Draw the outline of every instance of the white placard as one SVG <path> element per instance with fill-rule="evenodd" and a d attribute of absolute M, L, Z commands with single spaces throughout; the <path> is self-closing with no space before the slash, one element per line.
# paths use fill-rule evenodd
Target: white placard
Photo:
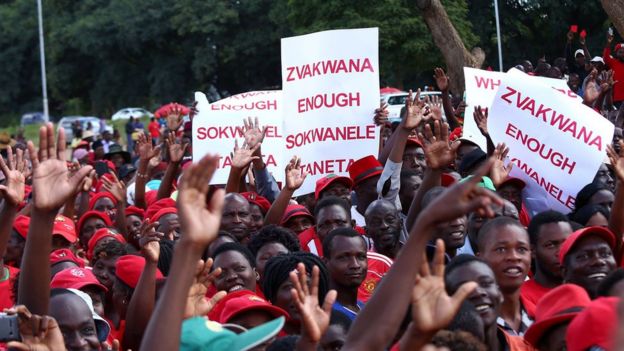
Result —
<path fill-rule="evenodd" d="M 474 120 L 473 115 L 474 109 L 477 105 L 483 108 L 490 108 L 501 82 L 508 73 L 476 69 L 474 68 L 464 67 L 465 82 L 466 88 L 466 105 L 462 138 L 465 138 L 474 142 L 482 148 L 485 152 L 487 148 L 486 140 L 480 132 Z M 531 76 L 524 73 L 518 70 L 514 69 L 509 74 L 520 74 L 524 79 L 538 81 L 543 84 L 548 85 L 577 102 L 582 103 L 582 98 L 569 89 L 565 80 Z M 490 114 L 490 118 L 497 118 L 497 116 Z"/>
<path fill-rule="evenodd" d="M 313 193 L 316 180 L 330 173 L 346 175 L 348 167 L 353 161 L 368 155 L 378 155 L 379 133 L 372 121 L 373 110 L 379 106 L 378 28 L 334 30 L 287 38 L 281 40 L 282 82 L 285 118 L 284 123 L 285 161 L 294 155 L 301 157 L 304 168 L 309 174 L 304 184 L 296 194 Z"/>
<path fill-rule="evenodd" d="M 243 121 L 250 117 L 254 120 L 257 116 L 261 127 L 267 126 L 266 135 L 261 148 L 264 162 L 277 181 L 282 181 L 284 177 L 283 151 L 284 147 L 283 138 L 283 112 L 282 91 L 256 91 L 238 94 L 209 104 L 204 94 L 196 91 L 195 96 L 198 112 L 193 121 L 193 159 L 198 160 L 206 154 L 211 153 L 220 155 L 219 168 L 215 173 L 212 179 L 211 184 L 223 184 L 227 183 L 231 162 L 230 154 L 233 150 L 236 139 L 241 147 L 244 140 L 244 126 Z"/>
<path fill-rule="evenodd" d="M 570 212 L 574 207 L 575 196 L 582 187 L 591 182 L 606 154 L 606 147 L 613 139 L 614 125 L 592 109 L 582 104 L 570 103 L 570 98 L 535 79 L 527 79 L 523 72 L 506 74 L 502 80 L 491 107 L 490 116 L 497 116 L 488 121 L 488 129 L 494 143 L 505 142 L 510 149 L 509 156 L 514 165 L 511 176 L 522 179 L 526 182 L 525 197 L 530 198 L 533 203 L 539 203 L 546 208 L 536 210 L 553 209 L 565 213 Z"/>

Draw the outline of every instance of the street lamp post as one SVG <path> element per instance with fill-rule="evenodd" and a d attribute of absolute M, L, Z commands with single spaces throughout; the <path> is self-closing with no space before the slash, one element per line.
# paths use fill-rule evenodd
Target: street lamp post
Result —
<path fill-rule="evenodd" d="M 502 72 L 503 70 L 502 47 L 501 41 L 500 24 L 499 17 L 498 4 L 498 0 L 494 0 L 495 18 L 496 22 L 497 40 L 498 45 L 499 67 L 499 71 Z"/>
<path fill-rule="evenodd" d="M 49 113 L 47 91 L 46 71 L 45 64 L 45 54 L 44 41 L 43 30 L 42 9 L 42 5 L 41 0 L 37 0 L 38 19 L 38 23 L 40 54 L 41 79 L 42 83 L 42 93 L 43 101 L 44 117 L 46 121 L 49 121 Z"/>

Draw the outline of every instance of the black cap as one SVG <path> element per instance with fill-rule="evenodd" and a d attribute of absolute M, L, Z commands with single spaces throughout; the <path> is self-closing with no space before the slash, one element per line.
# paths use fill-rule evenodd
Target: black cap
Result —
<path fill-rule="evenodd" d="M 478 148 L 464 155 L 458 168 L 459 173 L 463 176 L 469 175 L 464 173 L 472 170 L 481 163 L 487 159 L 487 155 L 482 149 Z"/>

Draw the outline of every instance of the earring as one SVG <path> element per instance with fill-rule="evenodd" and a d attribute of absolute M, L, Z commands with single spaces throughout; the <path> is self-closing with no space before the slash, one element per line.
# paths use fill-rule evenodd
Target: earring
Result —
<path fill-rule="evenodd" d="M 260 279 L 259 273 L 257 271 L 255 272 L 256 274 L 256 280 L 259 281 Z"/>

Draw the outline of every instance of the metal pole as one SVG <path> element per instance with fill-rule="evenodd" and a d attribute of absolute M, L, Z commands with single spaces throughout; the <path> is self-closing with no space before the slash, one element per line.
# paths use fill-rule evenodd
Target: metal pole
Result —
<path fill-rule="evenodd" d="M 38 18 L 38 22 L 40 54 L 41 77 L 42 85 L 43 104 L 44 114 L 44 118 L 49 122 L 49 113 L 47 93 L 46 69 L 45 66 L 45 54 L 44 43 L 43 28 L 42 11 L 42 7 L 41 0 L 37 0 Z"/>
<path fill-rule="evenodd" d="M 499 71 L 503 73 L 503 65 L 501 39 L 500 29 L 499 14 L 497 0 L 494 0 L 495 16 L 496 23 L 497 39 L 498 45 L 499 67 Z"/>

